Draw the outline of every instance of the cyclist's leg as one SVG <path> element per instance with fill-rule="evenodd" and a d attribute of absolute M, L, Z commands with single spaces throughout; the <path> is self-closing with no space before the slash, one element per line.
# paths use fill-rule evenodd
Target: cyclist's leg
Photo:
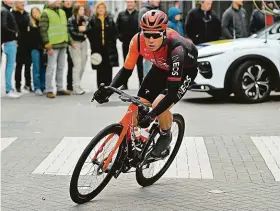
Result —
<path fill-rule="evenodd" d="M 140 97 L 140 101 L 146 105 L 151 107 L 153 105 L 152 104 L 161 92 L 165 89 L 166 83 L 165 84 L 168 75 L 167 71 L 165 71 L 153 65 L 151 69 L 148 73 L 144 79 L 138 92 L 137 96 Z M 135 126 L 137 123 L 136 121 L 137 113 L 134 115 L 135 117 L 133 122 Z"/>
<path fill-rule="evenodd" d="M 158 121 L 159 121 L 160 129 L 164 131 L 170 129 L 173 121 L 173 116 L 170 110 L 175 104 L 173 103 L 169 108 L 157 117 Z M 152 104 L 152 108 L 155 108 L 165 96 L 164 94 L 160 94 Z"/>
<path fill-rule="evenodd" d="M 151 154 L 152 157 L 161 157 L 162 155 L 168 148 L 172 140 L 172 134 L 170 130 L 172 125 L 173 120 L 173 116 L 170 110 L 185 94 L 187 91 L 190 84 L 195 78 L 197 74 L 197 69 L 195 68 L 192 70 L 184 71 L 184 76 L 181 83 L 180 87 L 176 96 L 177 96 L 176 100 L 173 103 L 169 108 L 157 117 L 159 122 L 161 131 L 161 135 L 156 144 Z M 155 108 L 165 96 L 166 92 L 166 89 L 163 93 L 158 96 L 154 102 L 153 101 L 152 107 Z"/>

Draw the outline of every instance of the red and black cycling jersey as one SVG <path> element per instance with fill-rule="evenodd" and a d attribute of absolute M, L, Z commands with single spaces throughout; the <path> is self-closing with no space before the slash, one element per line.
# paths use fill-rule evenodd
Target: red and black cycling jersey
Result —
<path fill-rule="evenodd" d="M 147 60 L 151 61 L 154 65 L 164 70 L 171 71 L 171 75 L 172 77 L 173 61 L 174 59 L 175 63 L 179 56 L 179 55 L 176 58 L 176 54 L 182 54 L 180 51 L 183 49 L 184 54 L 184 58 L 182 66 L 184 68 L 195 65 L 197 58 L 197 50 L 190 40 L 183 37 L 176 31 L 168 28 L 166 34 L 167 37 L 164 42 L 161 48 L 155 52 L 151 51 L 146 47 L 144 35 L 140 32 L 133 37 L 130 44 L 129 48 L 129 52 L 127 56 L 123 67 L 129 70 L 133 70 L 138 58 L 139 54 L 143 56 Z M 182 49 L 175 49 L 180 46 Z M 138 43 L 138 38 L 140 39 Z M 172 59 L 173 55 L 174 56 L 173 60 Z"/>
<path fill-rule="evenodd" d="M 196 48 L 189 39 L 182 37 L 179 33 L 172 29 L 168 28 L 166 32 L 166 37 L 161 47 L 156 51 L 150 51 L 146 46 L 143 33 L 141 32 L 135 35 L 131 41 L 128 54 L 125 61 L 122 69 L 117 75 L 112 82 L 111 86 L 118 87 L 122 85 L 131 75 L 134 68 L 137 62 L 139 55 L 141 55 L 146 59 L 150 61 L 161 70 L 166 71 L 168 75 L 167 80 L 167 93 L 165 97 L 152 112 L 156 116 L 160 114 L 170 107 L 174 103 L 180 100 L 185 93 L 187 89 L 185 80 L 187 80 L 189 85 L 191 79 L 188 75 L 188 71 L 193 71 L 196 67 L 198 53 Z M 155 81 L 153 86 L 157 86 L 157 81 Z M 164 80 L 159 77 L 158 81 L 159 80 Z"/>

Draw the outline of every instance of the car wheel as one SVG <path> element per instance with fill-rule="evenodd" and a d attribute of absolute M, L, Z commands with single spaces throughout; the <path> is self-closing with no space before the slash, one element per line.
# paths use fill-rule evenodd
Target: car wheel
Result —
<path fill-rule="evenodd" d="M 219 90 L 213 90 L 206 92 L 214 98 L 218 100 L 226 100 L 228 99 L 230 95 L 226 90 L 223 89 Z"/>
<path fill-rule="evenodd" d="M 251 60 L 253 61 L 248 61 L 243 64 L 239 66 L 233 78 L 233 90 L 235 96 L 239 102 L 252 103 L 259 103 L 265 101 L 268 97 L 271 91 L 271 75 L 269 70 L 267 66 L 259 61 L 255 61 Z"/>

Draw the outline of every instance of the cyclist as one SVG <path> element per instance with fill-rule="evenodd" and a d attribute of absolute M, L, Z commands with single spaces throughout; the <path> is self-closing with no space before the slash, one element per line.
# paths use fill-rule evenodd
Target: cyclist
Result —
<path fill-rule="evenodd" d="M 153 149 L 150 155 L 154 158 L 160 158 L 168 148 L 172 139 L 172 134 L 170 130 L 173 119 L 173 114 L 168 110 L 184 96 L 190 84 L 195 78 L 197 74 L 197 59 L 198 53 L 196 48 L 190 40 L 183 37 L 174 30 L 167 28 L 168 18 L 164 12 L 157 10 L 152 10 L 145 13 L 142 17 L 140 23 L 142 31 L 135 35 L 131 41 L 129 48 L 129 52 L 122 68 L 114 78 L 110 86 L 118 88 L 131 76 L 139 55 L 149 60 L 154 64 L 142 83 L 137 95 L 141 102 L 154 108 L 148 114 L 142 117 L 138 116 L 138 125 L 143 128 L 148 128 L 153 119 L 157 117 L 160 127 L 160 136 Z M 94 94 L 94 99 L 101 104 L 107 102 L 109 97 L 113 94 L 112 91 L 104 90 L 97 90 Z"/>

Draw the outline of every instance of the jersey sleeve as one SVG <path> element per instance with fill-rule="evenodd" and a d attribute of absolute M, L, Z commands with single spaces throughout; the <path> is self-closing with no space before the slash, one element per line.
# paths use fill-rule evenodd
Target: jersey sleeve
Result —
<path fill-rule="evenodd" d="M 185 51 L 183 47 L 179 46 L 172 50 L 172 51 L 170 55 L 171 56 L 170 65 L 167 87 L 167 94 L 159 103 L 150 113 L 151 116 L 154 117 L 159 115 L 169 108 L 176 100 L 177 94 L 180 87 L 183 75 L 184 64 L 185 56 Z"/>
<path fill-rule="evenodd" d="M 138 47 L 138 36 L 139 38 L 141 37 L 137 35 L 139 34 L 137 33 L 132 39 L 130 43 L 129 48 L 128 54 L 125 60 L 124 64 L 124 68 L 129 70 L 133 70 L 135 66 L 135 65 L 137 62 L 139 56 Z"/>

